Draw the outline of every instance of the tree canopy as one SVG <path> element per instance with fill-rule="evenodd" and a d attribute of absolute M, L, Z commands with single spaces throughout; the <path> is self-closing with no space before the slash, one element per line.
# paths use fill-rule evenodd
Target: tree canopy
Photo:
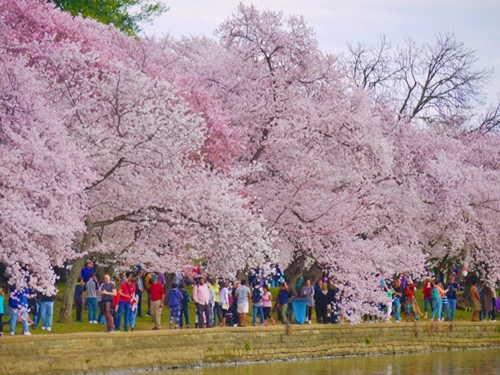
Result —
<path fill-rule="evenodd" d="M 108 0 L 104 1 L 100 0 L 48 0 L 56 5 L 60 9 L 68 12 L 75 16 L 79 15 L 85 18 L 87 17 L 92 18 L 104 24 L 111 24 L 129 35 L 136 35 L 141 31 L 140 23 L 150 21 L 167 10 L 167 7 L 159 1 L 149 0 Z"/>

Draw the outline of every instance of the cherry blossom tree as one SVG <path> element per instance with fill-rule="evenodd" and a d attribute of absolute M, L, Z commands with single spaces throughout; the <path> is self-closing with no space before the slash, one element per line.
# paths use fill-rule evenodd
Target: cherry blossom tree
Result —
<path fill-rule="evenodd" d="M 319 269 L 328 270 L 336 279 L 343 297 L 345 311 L 349 311 L 354 320 L 365 312 L 374 312 L 373 304 L 384 300 L 384 295 L 378 288 L 378 279 L 400 272 L 411 272 L 418 278 L 432 259 L 442 259 L 446 256 L 442 246 L 434 242 L 443 232 L 456 240 L 447 246 L 454 255 L 472 254 L 455 235 L 472 240 L 480 237 L 466 234 L 467 225 L 460 225 L 460 217 L 474 206 L 473 191 L 484 182 L 481 173 L 469 178 L 466 155 L 469 146 L 461 141 L 460 135 L 421 129 L 401 122 L 379 101 L 372 102 L 370 97 L 344 79 L 344 68 L 332 57 L 319 52 L 312 32 L 300 17 L 285 18 L 281 13 L 261 11 L 251 6 L 240 5 L 235 14 L 218 28 L 219 44 L 206 38 L 183 39 L 177 43 L 165 42 L 165 50 L 176 55 L 164 59 L 165 70 L 183 71 L 198 86 L 203 86 L 221 103 L 230 126 L 243 136 L 243 150 L 237 159 L 240 166 L 259 165 L 259 170 L 247 175 L 246 184 L 249 194 L 254 197 L 253 208 L 263 213 L 270 227 L 278 233 L 281 265 L 297 269 L 300 277 L 304 261 L 310 259 Z M 491 232 L 482 232 L 481 239 L 490 238 Z M 490 257 L 498 251 L 488 247 Z M 468 193 L 460 191 L 466 184 Z"/>
<path fill-rule="evenodd" d="M 45 99 L 50 89 L 43 81 L 38 80 L 36 72 L 28 67 L 22 57 L 3 53 L 0 62 L 0 111 L 0 221 L 2 228 L 0 236 L 0 262 L 7 266 L 6 271 L 11 283 L 15 283 L 18 287 L 34 287 L 50 294 L 54 293 L 55 276 L 52 266 L 63 266 L 64 261 L 73 257 L 72 244 L 76 232 L 84 229 L 83 220 L 87 201 L 83 189 L 95 177 L 89 168 L 85 154 L 69 136 L 62 117 L 51 110 L 51 103 Z M 5 51 L 6 35 L 2 33 L 0 50 Z"/>
<path fill-rule="evenodd" d="M 197 259 L 202 259 L 207 270 L 226 276 L 250 266 L 261 266 L 274 260 L 271 238 L 262 218 L 248 210 L 248 200 L 239 192 L 241 184 L 237 176 L 216 168 L 217 160 L 224 159 L 222 147 L 216 138 L 223 132 L 223 125 L 207 119 L 217 118 L 217 114 L 200 115 L 200 107 L 209 110 L 207 105 L 190 106 L 185 99 L 196 97 L 203 101 L 203 93 L 184 93 L 166 80 L 148 75 L 137 68 L 137 59 L 129 55 L 135 50 L 141 50 L 139 41 L 126 37 L 110 27 L 97 24 L 90 20 L 74 19 L 38 1 L 27 7 L 22 1 L 3 5 L 5 14 L 4 34 L 9 43 L 4 49 L 29 62 L 34 77 L 49 88 L 43 95 L 52 113 L 60 116 L 63 128 L 77 148 L 82 151 L 93 177 L 80 192 L 86 203 L 85 222 L 82 217 L 71 229 L 83 229 L 73 251 L 61 260 L 78 257 L 70 276 L 77 275 L 85 254 L 94 252 L 107 255 L 124 266 L 141 264 L 154 270 L 173 271 Z M 75 277 L 70 277 L 65 298 L 66 306 L 70 306 Z M 63 310 L 62 321 L 68 321 L 71 315 Z M 18 256 L 27 256 L 25 251 Z"/>

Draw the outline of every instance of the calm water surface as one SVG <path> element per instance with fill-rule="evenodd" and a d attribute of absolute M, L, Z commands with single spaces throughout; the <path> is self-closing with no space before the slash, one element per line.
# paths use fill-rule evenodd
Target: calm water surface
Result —
<path fill-rule="evenodd" d="M 217 367 L 189 370 L 172 370 L 154 374 L 171 375 L 293 375 L 325 375 L 329 374 L 342 375 L 426 375 L 437 374 L 456 375 L 460 374 L 469 375 L 500 375 L 500 349 L 489 349 L 487 350 L 479 350 L 448 352 L 412 354 L 404 355 L 357 357 L 303 361 L 278 362 L 267 364 L 255 364 L 226 367 Z"/>

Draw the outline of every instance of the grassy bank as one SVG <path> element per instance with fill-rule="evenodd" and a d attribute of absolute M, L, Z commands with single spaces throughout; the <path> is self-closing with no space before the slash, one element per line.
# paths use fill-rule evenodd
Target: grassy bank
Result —
<path fill-rule="evenodd" d="M 65 285 L 61 284 L 59 286 L 59 292 L 55 303 L 54 312 L 54 320 L 52 332 L 48 332 L 41 330 L 40 326 L 31 332 L 35 334 L 48 335 L 56 333 L 100 332 L 104 331 L 104 326 L 100 324 L 89 324 L 87 317 L 87 310 L 83 310 L 82 318 L 84 322 L 76 322 L 76 310 L 73 308 L 73 323 L 68 325 L 59 323 L 59 319 L 61 307 L 62 296 Z M 151 317 L 146 316 L 147 308 L 146 294 L 144 294 L 144 298 L 142 306 L 143 317 L 137 317 L 135 329 L 139 331 L 144 330 L 151 330 L 153 326 Z M 456 321 L 469 321 L 471 317 L 471 312 L 458 308 L 456 314 Z M 162 326 L 165 330 L 169 325 L 169 321 L 170 311 L 168 307 L 164 307 L 162 317 Z M 194 328 L 195 314 L 195 309 L 194 302 L 189 302 L 189 312 L 191 327 Z M 417 301 L 423 313 L 424 307 L 421 291 L 417 291 Z M 278 288 L 270 288 L 274 299 L 277 296 Z M 251 326 L 251 314 L 248 315 L 245 324 Z M 273 311 L 272 315 L 278 324 L 282 324 L 277 319 L 277 313 Z M 16 335 L 21 333 L 21 324 L 17 324 Z M 8 334 L 8 327 L 4 325 L 4 334 Z M 188 287 L 188 291 L 192 296 L 192 287 Z M 316 322 L 315 314 L 313 310 L 313 323 Z M 422 321 L 429 321 L 430 315 Z M 3 322 L 7 323 L 8 318 L 6 317 Z M 388 324 L 386 323 L 375 323 L 378 324 Z M 391 321 L 394 321 L 394 317 L 392 317 Z"/>

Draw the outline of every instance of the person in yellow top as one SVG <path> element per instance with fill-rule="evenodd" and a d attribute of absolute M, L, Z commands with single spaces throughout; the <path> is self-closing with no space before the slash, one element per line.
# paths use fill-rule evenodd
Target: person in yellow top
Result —
<path fill-rule="evenodd" d="M 144 282 L 143 280 L 145 291 L 146 289 L 147 297 L 147 310 L 146 314 L 147 316 L 151 316 L 151 300 L 150 287 L 152 275 L 149 271 L 144 277 Z"/>
<path fill-rule="evenodd" d="M 211 295 L 213 292 L 214 298 L 213 312 L 214 320 L 214 326 L 215 324 L 215 319 L 216 317 L 219 323 L 219 326 L 222 326 L 222 311 L 220 303 L 220 284 L 216 282 L 213 281 L 215 280 L 210 280 L 210 287 Z M 214 279 L 217 280 L 217 278 Z"/>

